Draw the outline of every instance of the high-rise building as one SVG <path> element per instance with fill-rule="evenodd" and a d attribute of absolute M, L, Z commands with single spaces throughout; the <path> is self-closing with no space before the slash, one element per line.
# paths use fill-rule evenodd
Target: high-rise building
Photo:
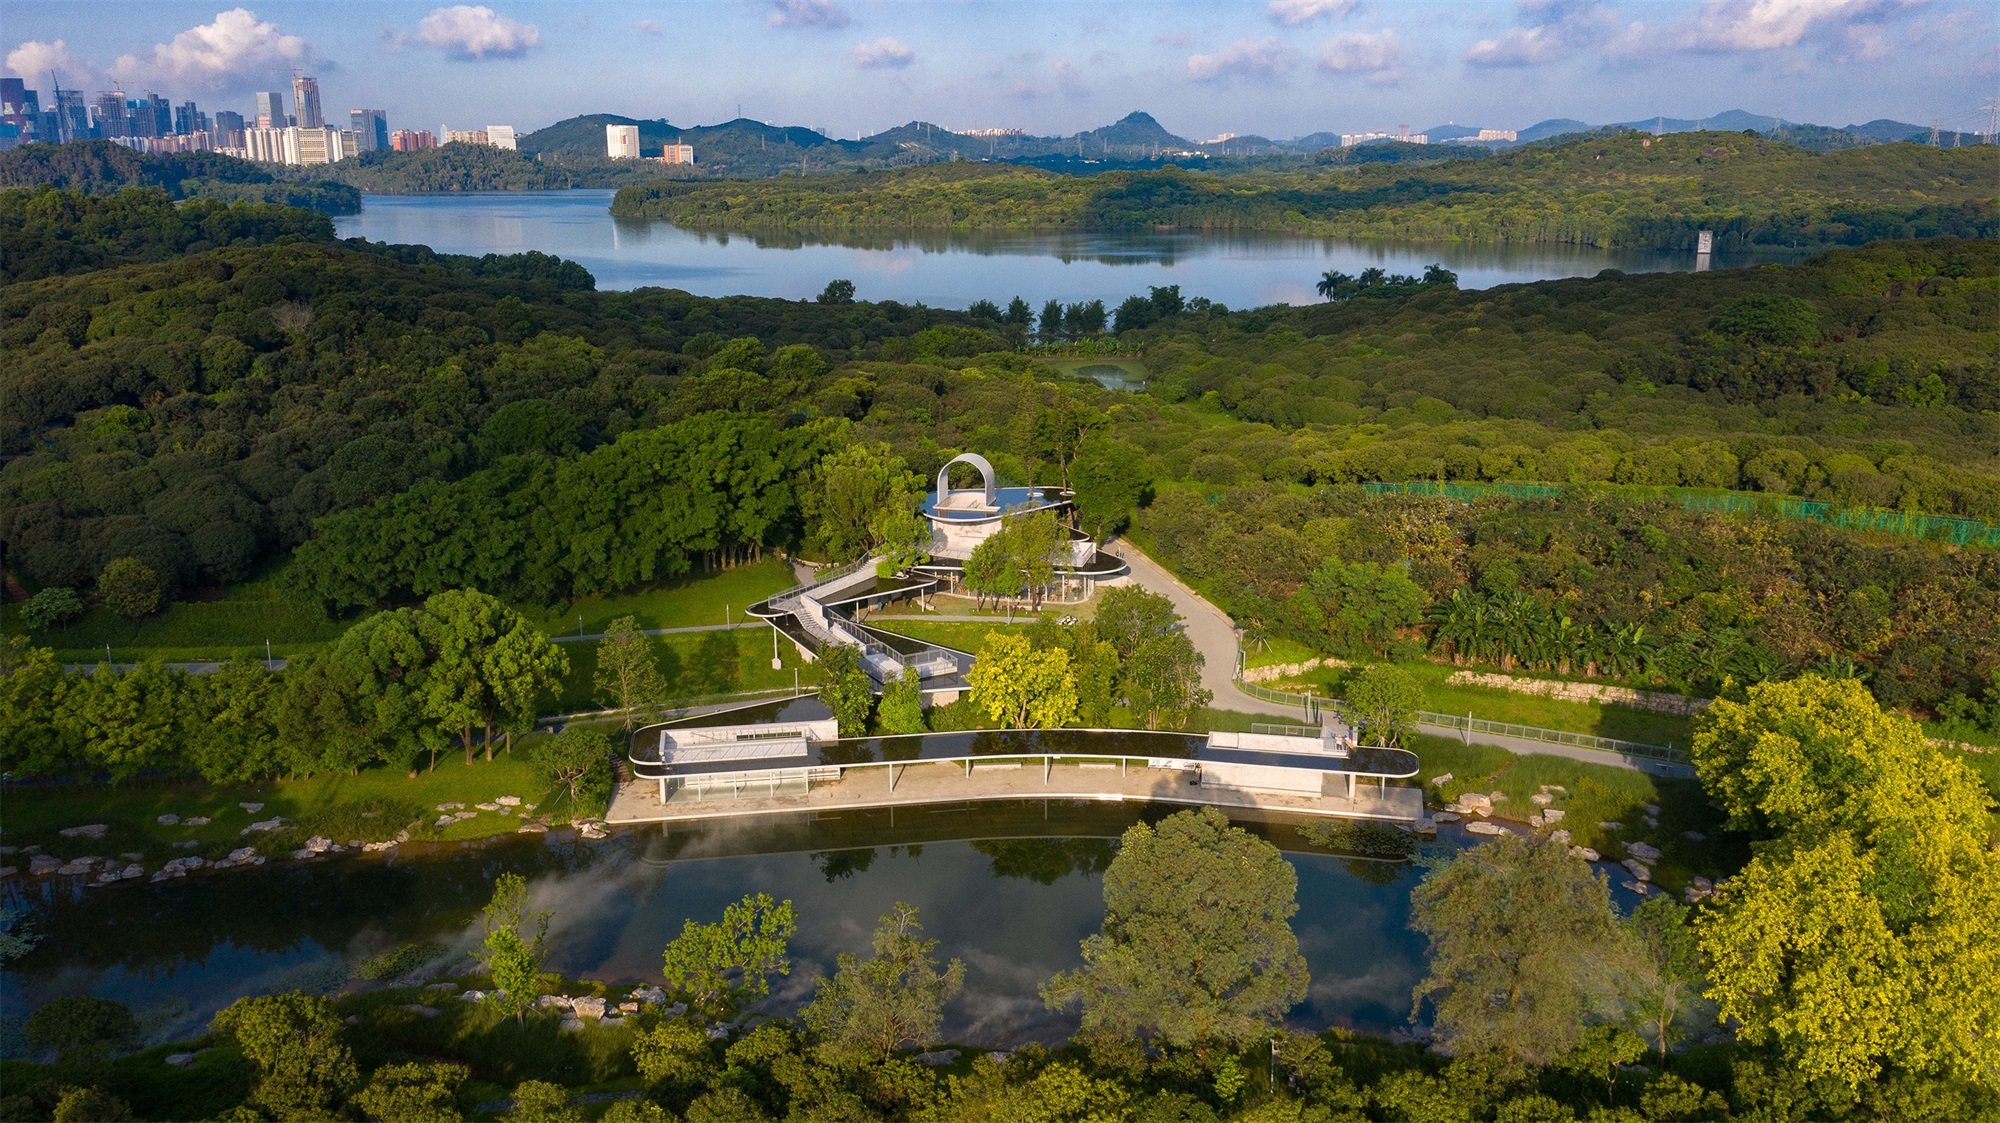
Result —
<path fill-rule="evenodd" d="M 243 142 L 240 134 L 244 131 L 246 122 L 243 115 L 233 111 L 221 110 L 213 114 L 212 127 L 218 146 L 241 147 Z"/>
<path fill-rule="evenodd" d="M 0 115 L 20 115 L 28 112 L 24 107 L 27 93 L 24 80 L 20 78 L 0 78 Z"/>
<path fill-rule="evenodd" d="M 442 144 L 458 143 L 484 145 L 489 143 L 488 133 L 483 130 L 456 130 L 442 127 Z"/>
<path fill-rule="evenodd" d="M 190 101 L 173 109 L 173 134 L 183 135 L 208 131 L 204 116 L 198 109 L 195 102 Z"/>
<path fill-rule="evenodd" d="M 283 128 L 288 124 L 283 93 L 273 91 L 256 93 L 255 127 L 262 129 Z"/>
<path fill-rule="evenodd" d="M 297 126 L 303 129 L 316 129 L 325 127 L 317 78 L 295 75 L 292 82 L 294 103 Z"/>
<path fill-rule="evenodd" d="M 516 151 L 517 146 L 515 128 L 510 125 L 490 125 L 485 128 L 486 143 L 493 147 Z"/>
<path fill-rule="evenodd" d="M 357 150 L 363 152 L 390 148 L 390 140 L 385 111 L 377 109 L 356 109 L 350 111 L 351 128 L 356 138 Z"/>
<path fill-rule="evenodd" d="M 692 165 L 696 163 L 693 146 L 677 142 L 664 145 L 660 161 L 670 165 Z"/>
<path fill-rule="evenodd" d="M 145 96 L 130 103 L 131 116 L 133 121 L 132 135 L 151 137 L 171 135 L 174 131 L 171 105 L 164 96 L 150 92 Z"/>
<path fill-rule="evenodd" d="M 607 124 L 606 130 L 607 157 L 611 159 L 640 159 L 640 145 L 639 128 L 635 125 Z"/>
<path fill-rule="evenodd" d="M 390 147 L 395 151 L 401 152 L 435 148 L 437 144 L 434 134 L 427 130 L 398 130 L 392 134 Z"/>
<path fill-rule="evenodd" d="M 50 139 L 60 142 L 89 138 L 92 134 L 92 108 L 81 90 L 71 89 L 66 90 L 58 88 L 54 90 L 54 129 Z"/>
<path fill-rule="evenodd" d="M 127 100 L 122 90 L 99 92 L 91 108 L 94 112 L 93 125 L 97 136 L 104 138 L 114 138 L 129 135 Z"/>

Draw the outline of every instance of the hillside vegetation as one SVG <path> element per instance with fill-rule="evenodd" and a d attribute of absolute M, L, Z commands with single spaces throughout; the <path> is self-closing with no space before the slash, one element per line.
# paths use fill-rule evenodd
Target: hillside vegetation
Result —
<path fill-rule="evenodd" d="M 341 184 L 302 182 L 289 170 L 210 152 L 142 155 L 110 141 L 97 140 L 62 144 L 29 144 L 0 152 L 0 188 L 56 187 L 101 195 L 135 187 L 158 188 L 178 199 L 198 198 L 226 202 L 254 202 L 304 208 L 330 215 L 356 214 L 361 206 L 360 192 Z"/>
<path fill-rule="evenodd" d="M 2000 179 L 2000 148 L 1943 149 L 1904 144 L 1871 146 L 1822 154 L 1742 134 L 1690 133 L 1656 138 L 1632 133 L 1523 148 L 1496 156 L 1415 167 L 1367 164 L 1317 172 L 1251 172 L 1229 175 L 1171 169 L 1070 177 L 1014 166 L 961 163 L 887 172 L 726 183 L 664 183 L 620 189 L 613 214 L 667 219 L 686 226 L 729 228 L 1143 229 L 1157 227 L 1273 231 L 1313 235 L 1692 248 L 1698 229 L 1713 229 L 1721 246 L 1857 243 L 1883 237 L 2000 235 L 1995 185 Z"/>

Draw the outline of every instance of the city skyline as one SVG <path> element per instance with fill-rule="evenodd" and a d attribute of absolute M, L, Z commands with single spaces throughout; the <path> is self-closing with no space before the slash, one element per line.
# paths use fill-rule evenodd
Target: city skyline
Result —
<path fill-rule="evenodd" d="M 1531 0 L 1518 4 L 1363 4 L 1350 0 L 1277 0 L 1215 8 L 1178 4 L 904 6 L 831 0 L 743 0 L 671 7 L 626 3 L 468 5 L 267 3 L 218 11 L 215 4 L 115 4 L 119 19 L 81 19 L 76 5 L 9 6 L 4 72 L 46 92 L 50 70 L 90 98 L 120 82 L 128 98 L 148 94 L 252 115 L 256 91 L 292 90 L 292 69 L 317 79 L 328 124 L 345 123 L 352 108 L 384 108 L 392 128 L 513 121 L 522 134 L 581 113 L 611 113 L 692 125 L 747 117 L 853 137 L 921 118 L 954 128 L 1013 128 L 1062 136 L 1144 109 L 1177 134 L 1199 138 L 1227 131 L 1275 137 L 1444 123 L 1513 129 L 1558 116 L 1598 123 L 1656 115 L 1700 117 L 1735 108 L 1833 126 L 1881 117 L 1982 129 L 1981 96 L 1995 85 L 1995 19 L 1974 5 L 1860 0 L 1714 0 L 1698 5 Z"/>

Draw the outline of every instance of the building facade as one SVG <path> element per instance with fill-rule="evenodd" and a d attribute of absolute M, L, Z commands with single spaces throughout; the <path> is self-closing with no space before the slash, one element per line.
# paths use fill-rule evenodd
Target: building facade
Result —
<path fill-rule="evenodd" d="M 378 109 L 353 109 L 349 113 L 351 129 L 355 136 L 357 152 L 382 150 L 390 148 L 390 134 L 387 128 L 385 111 Z"/>
<path fill-rule="evenodd" d="M 680 143 L 673 143 L 664 146 L 660 162 L 671 165 L 694 165 L 696 161 L 693 146 Z"/>
<path fill-rule="evenodd" d="M 316 77 L 295 76 L 292 83 L 295 112 L 297 126 L 304 129 L 316 129 L 325 127 L 319 88 Z"/>
<path fill-rule="evenodd" d="M 638 126 L 610 124 L 606 126 L 606 156 L 611 159 L 640 159 L 640 142 Z"/>
<path fill-rule="evenodd" d="M 430 130 L 398 130 L 391 134 L 390 148 L 399 152 L 436 148 L 438 143 L 435 136 Z"/>

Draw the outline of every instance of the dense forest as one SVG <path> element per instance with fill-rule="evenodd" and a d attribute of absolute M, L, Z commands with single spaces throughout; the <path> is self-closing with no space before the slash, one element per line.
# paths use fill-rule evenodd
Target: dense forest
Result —
<path fill-rule="evenodd" d="M 140 154 L 108 140 L 61 144 L 29 144 L 0 152 L 0 188 L 57 187 L 102 195 L 132 187 L 158 188 L 178 199 L 202 199 L 226 202 L 257 202 L 304 208 L 328 215 L 358 214 L 362 202 L 358 190 L 341 184 L 302 182 L 285 169 L 210 152 Z"/>
<path fill-rule="evenodd" d="M 1217 174 L 1173 169 L 1070 177 L 1015 166 L 957 163 L 890 172 L 821 177 L 787 177 L 754 183 L 673 182 L 621 189 L 612 213 L 700 227 L 835 230 L 866 228 L 1127 230 L 1160 228 L 1275 231 L 1313 235 L 1692 248 L 1698 229 L 1713 229 L 1719 246 L 1855 244 L 1879 238 L 1935 236 L 1988 237 L 2000 232 L 1995 203 L 2000 148 L 1941 149 L 1914 145 L 1878 145 L 1823 154 L 1743 134 L 1691 133 L 1657 137 L 1627 133 L 1525 147 L 1492 157 L 1413 167 L 1367 164 L 1319 172 Z"/>
<path fill-rule="evenodd" d="M 860 445 L 921 476 L 961 449 L 985 452 L 1009 479 L 1072 483 L 1093 531 L 1135 525 L 1251 628 L 1338 653 L 1426 645 L 1440 656 L 1539 666 L 1579 638 L 1567 670 L 1706 690 L 1776 671 L 1834 664 L 1877 676 L 1888 700 L 1920 710 L 1987 703 L 1996 667 L 1954 637 L 1992 630 L 1994 574 L 1984 553 L 1882 543 L 1802 525 L 1700 517 L 1628 497 L 1460 506 L 1413 498 L 1364 500 L 1344 484 L 1406 480 L 1518 480 L 1734 489 L 1991 520 L 2000 514 L 1994 365 L 2000 250 L 1989 242 L 1887 242 L 1790 266 L 1703 274 L 1616 275 L 1460 292 L 1444 277 L 1306 308 L 1238 312 L 1162 290 L 1118 309 L 1119 346 L 1145 353 L 1146 392 L 1118 393 L 1035 361 L 1026 300 L 953 311 L 851 301 L 837 284 L 818 302 L 703 298 L 663 289 L 598 294 L 581 268 L 538 254 L 480 260 L 346 241 L 251 208 L 177 207 L 160 195 L 0 197 L 42 273 L 74 267 L 48 246 L 84 247 L 97 272 L 20 281 L 0 290 L 0 337 L 15 357 L 0 414 L 0 508 L 10 567 L 32 587 L 102 588 L 112 562 L 136 562 L 167 600 L 290 556 L 288 588 L 336 612 L 471 586 L 523 603 L 555 603 L 783 548 L 826 553 L 845 538 L 814 508 L 819 460 Z M 1056 304 L 1048 339 L 1103 330 L 1101 321 Z M 1467 603 L 1507 628 L 1462 634 L 1446 616 Z M 225 248 L 200 250 L 195 219 L 237 232 Z M 1357 633 L 1348 605 L 1389 605 Z"/>
<path fill-rule="evenodd" d="M 601 152 L 595 157 L 558 158 L 476 144 L 456 143 L 405 152 L 374 151 L 334 164 L 298 169 L 296 175 L 311 182 L 343 185 L 368 194 L 402 194 L 501 191 L 534 191 L 615 187 L 652 182 L 666 174 L 665 164 L 603 159 Z"/>

